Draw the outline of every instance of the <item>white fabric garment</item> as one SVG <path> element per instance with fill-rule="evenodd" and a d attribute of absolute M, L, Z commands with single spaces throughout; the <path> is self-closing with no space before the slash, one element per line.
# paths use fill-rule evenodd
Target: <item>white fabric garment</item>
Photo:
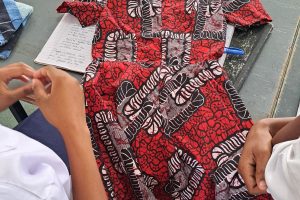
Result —
<path fill-rule="evenodd" d="M 272 195 L 275 200 L 300 200 L 300 137 L 299 139 L 285 142 L 275 145 L 273 149 L 273 152 L 269 161 L 268 162 L 265 172 L 265 177 L 268 188 L 268 192 Z"/>
<path fill-rule="evenodd" d="M 47 200 L 66 200 L 71 199 L 71 180 L 66 166 L 62 160 L 50 149 L 42 144 L 28 137 L 23 134 L 0 125 L 0 200 L 36 200 L 40 199 Z"/>

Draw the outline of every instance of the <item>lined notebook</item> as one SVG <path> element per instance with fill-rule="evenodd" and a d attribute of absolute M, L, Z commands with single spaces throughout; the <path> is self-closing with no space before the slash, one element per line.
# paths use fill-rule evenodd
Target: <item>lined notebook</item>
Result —
<path fill-rule="evenodd" d="M 34 61 L 39 64 L 47 65 L 51 65 L 68 70 L 83 73 L 85 72 L 85 68 L 89 65 L 92 60 L 91 51 L 92 46 L 92 42 L 95 30 L 95 26 L 88 27 L 82 28 L 80 24 L 76 18 L 70 14 L 65 14 L 46 43 L 37 57 Z M 225 46 L 229 46 L 234 32 L 234 27 L 228 24 L 226 38 L 226 42 Z M 225 53 L 219 60 L 220 64 L 223 65 L 226 57 Z"/>
<path fill-rule="evenodd" d="M 46 43 L 37 57 L 34 61 L 39 64 L 47 65 L 51 65 L 68 70 L 83 73 L 85 72 L 85 68 L 89 65 L 92 60 L 91 51 L 92 46 L 92 42 L 95 30 L 95 26 L 85 27 L 87 28 L 82 28 L 80 24 L 76 18 L 70 14 L 65 14 Z"/>

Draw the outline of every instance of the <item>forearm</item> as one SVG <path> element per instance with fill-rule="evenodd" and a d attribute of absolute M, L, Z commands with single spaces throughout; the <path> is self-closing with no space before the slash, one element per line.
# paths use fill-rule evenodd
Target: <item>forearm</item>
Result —
<path fill-rule="evenodd" d="M 287 141 L 296 139 L 300 137 L 300 117 L 296 117 L 287 124 L 277 132 L 275 136 L 274 136 L 272 140 L 272 144 L 273 146 L 276 144 Z"/>
<path fill-rule="evenodd" d="M 67 130 L 71 134 L 62 134 L 65 135 L 64 139 L 68 155 L 70 165 L 72 181 L 73 197 L 74 200 L 87 200 L 85 199 L 94 200 L 103 200 L 107 199 L 106 193 L 102 182 L 93 152 L 91 143 L 89 135 L 89 131 L 87 127 L 75 130 Z M 71 137 L 66 137 L 68 135 Z"/>
<path fill-rule="evenodd" d="M 296 118 L 294 117 L 287 117 L 285 118 L 267 118 L 260 121 L 263 121 L 269 128 L 269 130 L 273 138 L 276 134 L 277 134 L 279 130 L 280 130 L 289 123 L 293 121 Z"/>

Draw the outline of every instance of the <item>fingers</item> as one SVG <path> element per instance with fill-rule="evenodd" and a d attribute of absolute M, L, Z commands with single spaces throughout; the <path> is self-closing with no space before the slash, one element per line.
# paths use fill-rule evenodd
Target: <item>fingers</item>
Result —
<path fill-rule="evenodd" d="M 266 182 L 265 184 L 264 174 L 266 165 L 269 158 L 266 155 L 265 157 L 255 161 L 253 157 L 252 156 L 248 156 L 246 157 L 243 155 L 240 160 L 239 165 L 239 172 L 243 179 L 245 183 L 247 189 L 250 194 L 257 195 L 266 193 L 267 187 Z M 263 159 L 267 159 L 264 162 Z"/>
<path fill-rule="evenodd" d="M 47 99 L 49 95 L 48 95 L 42 82 L 38 79 L 33 79 L 32 86 L 33 92 L 35 97 L 35 101 L 36 101 L 38 105 L 42 102 L 46 100 Z"/>
<path fill-rule="evenodd" d="M 247 189 L 249 193 L 253 195 L 257 195 L 266 193 L 267 186 L 266 185 L 264 181 L 264 172 L 265 166 L 264 166 L 260 164 L 260 160 L 257 160 L 251 152 L 243 152 L 240 160 L 238 170 L 244 181 Z M 258 183 L 257 180 L 261 180 Z M 260 171 L 259 172 L 259 173 L 256 172 Z M 259 186 L 260 183 L 260 188 Z"/>
<path fill-rule="evenodd" d="M 52 80 L 59 76 L 63 76 L 67 74 L 67 73 L 52 66 L 46 66 L 48 67 L 44 67 L 39 70 L 35 73 L 34 77 L 39 79 L 42 78 L 49 78 L 47 79 Z"/>
<path fill-rule="evenodd" d="M 22 76 L 15 78 L 21 81 L 26 83 L 30 81 L 30 77 L 29 79 L 28 77 L 24 75 L 20 75 Z"/>
<path fill-rule="evenodd" d="M 32 94 L 32 84 L 30 83 L 28 84 L 27 84 L 18 88 L 11 90 L 7 90 L 7 96 L 10 102 L 8 103 L 11 104 L 20 99 L 28 95 Z"/>
<path fill-rule="evenodd" d="M 17 63 L 9 65 L 5 68 L 6 70 L 5 76 L 3 81 L 7 83 L 11 80 L 15 78 L 27 79 L 29 78 L 27 77 L 32 78 L 34 74 L 34 70 L 29 66 L 23 63 Z"/>
<path fill-rule="evenodd" d="M 260 153 L 256 154 L 256 173 L 255 175 L 256 179 L 256 183 L 258 187 L 262 192 L 266 192 L 267 186 L 265 180 L 264 173 L 265 175 L 265 169 L 268 161 L 271 155 L 270 148 L 266 148 L 262 150 L 261 149 Z"/>
<path fill-rule="evenodd" d="M 258 192 L 257 190 L 257 186 L 255 176 L 255 162 L 252 156 L 251 155 L 247 155 L 243 153 L 239 162 L 239 167 L 238 167 L 240 175 L 241 175 L 249 192 L 249 193 L 253 194 Z"/>
<path fill-rule="evenodd" d="M 44 67 L 40 69 L 37 71 L 36 72 L 34 75 L 34 78 L 40 79 L 41 78 L 50 78 L 48 74 L 49 71 L 53 70 L 51 66 L 46 66 L 48 67 Z"/>
<path fill-rule="evenodd" d="M 70 75 L 69 75 L 65 72 L 56 68 L 51 66 L 47 66 L 39 70 L 34 74 L 34 78 L 36 78 L 42 81 L 44 85 L 46 85 L 50 83 L 52 83 L 53 87 L 57 87 L 56 86 L 58 83 L 59 85 L 61 80 L 64 81 L 68 79 L 69 79 Z"/>

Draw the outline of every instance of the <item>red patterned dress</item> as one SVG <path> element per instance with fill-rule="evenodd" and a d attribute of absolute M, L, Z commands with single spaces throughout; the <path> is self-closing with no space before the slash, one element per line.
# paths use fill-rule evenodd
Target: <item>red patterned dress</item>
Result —
<path fill-rule="evenodd" d="M 96 158 L 108 196 L 112 199 L 198 199 L 202 200 L 251 199 L 237 170 L 238 160 L 249 129 L 252 125 L 251 117 L 231 82 L 217 60 L 223 53 L 227 22 L 240 26 L 260 25 L 271 20 L 258 0 L 96 0 L 89 2 L 65 2 L 58 8 L 58 12 L 69 12 L 78 18 L 83 26 L 97 25 L 93 41 L 92 53 L 94 60 L 87 68 L 84 78 L 84 86 L 86 102 L 86 113 L 95 151 Z M 260 196 L 255 199 L 270 199 L 270 196 Z"/>

